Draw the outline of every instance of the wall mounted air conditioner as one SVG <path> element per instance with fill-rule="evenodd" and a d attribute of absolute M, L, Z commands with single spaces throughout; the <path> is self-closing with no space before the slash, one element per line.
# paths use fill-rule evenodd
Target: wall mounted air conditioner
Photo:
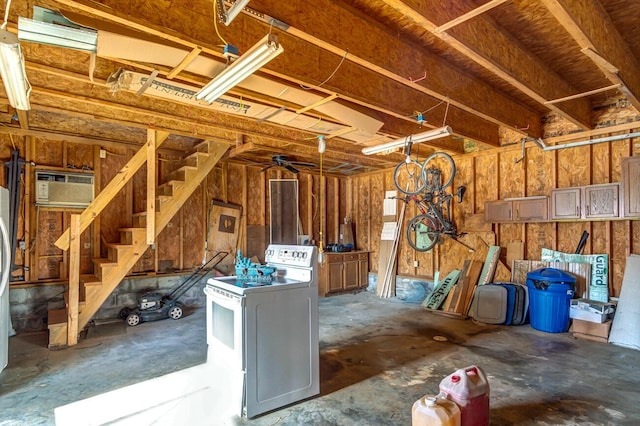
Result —
<path fill-rule="evenodd" d="M 94 198 L 94 174 L 66 172 L 62 172 L 43 170 L 36 170 L 36 205 L 42 206 L 65 207 L 79 208 L 88 206 Z"/>

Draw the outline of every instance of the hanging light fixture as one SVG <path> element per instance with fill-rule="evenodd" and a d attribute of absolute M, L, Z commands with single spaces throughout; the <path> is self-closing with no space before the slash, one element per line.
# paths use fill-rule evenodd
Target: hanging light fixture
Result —
<path fill-rule="evenodd" d="M 217 3 L 220 19 L 221 22 L 228 26 L 246 6 L 250 0 L 236 0 L 232 6 L 227 10 L 224 6 L 224 0 L 217 0 Z"/>
<path fill-rule="evenodd" d="M 4 29 L 4 24 L 0 31 L 0 73 L 10 105 L 15 108 L 21 110 L 30 110 L 29 96 L 31 91 L 31 87 L 27 79 L 24 60 L 18 39 L 16 35 Z"/>
<path fill-rule="evenodd" d="M 220 73 L 199 91 L 196 94 L 196 99 L 205 101 L 211 103 L 284 51 L 284 49 L 279 44 L 275 35 L 268 34 L 248 51 Z"/>
<path fill-rule="evenodd" d="M 450 126 L 442 126 L 444 127 L 437 128 L 414 135 L 397 139 L 393 141 L 369 147 L 363 148 L 362 153 L 366 155 L 374 154 L 393 150 L 405 146 L 409 140 L 414 146 L 415 144 L 448 136 L 452 134 L 452 130 Z"/>

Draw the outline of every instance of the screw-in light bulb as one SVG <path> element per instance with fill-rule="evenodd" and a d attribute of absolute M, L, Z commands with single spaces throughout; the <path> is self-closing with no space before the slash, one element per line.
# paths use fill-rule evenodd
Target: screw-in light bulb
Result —
<path fill-rule="evenodd" d="M 326 148 L 326 140 L 324 136 L 323 135 L 319 135 L 318 138 L 318 152 L 321 154 L 325 152 Z"/>

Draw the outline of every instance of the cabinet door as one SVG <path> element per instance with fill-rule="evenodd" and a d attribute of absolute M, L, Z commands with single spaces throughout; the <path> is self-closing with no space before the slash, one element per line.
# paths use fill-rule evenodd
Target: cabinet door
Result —
<path fill-rule="evenodd" d="M 585 218 L 594 218 L 615 217 L 619 217 L 619 184 L 616 183 L 612 184 L 587 186 L 584 190 L 585 206 L 584 214 Z"/>
<path fill-rule="evenodd" d="M 344 289 L 347 290 L 355 289 L 359 287 L 359 267 L 358 254 L 344 254 Z"/>
<path fill-rule="evenodd" d="M 551 192 L 551 219 L 555 220 L 562 219 L 577 219 L 581 218 L 581 208 L 582 200 L 581 202 L 582 188 L 580 187 L 576 187 L 574 188 L 553 189 Z"/>
<path fill-rule="evenodd" d="M 622 159 L 621 164 L 622 168 L 623 204 L 624 217 L 640 217 L 640 156 L 635 156 L 633 157 L 627 157 Z"/>
<path fill-rule="evenodd" d="M 337 292 L 343 290 L 343 265 L 342 261 L 335 261 L 327 264 L 328 272 L 328 292 Z"/>
<path fill-rule="evenodd" d="M 499 200 L 497 201 L 489 201 L 485 202 L 485 222 L 508 222 L 512 220 L 512 201 L 507 201 Z"/>
<path fill-rule="evenodd" d="M 359 272 L 358 276 L 359 280 L 359 288 L 367 288 L 368 286 L 369 265 L 368 264 L 368 253 L 360 253 L 358 257 Z"/>
<path fill-rule="evenodd" d="M 515 211 L 514 216 L 514 221 L 519 222 L 534 222 L 547 221 L 549 217 L 548 212 L 548 198 L 546 197 L 532 197 L 524 199 L 514 200 L 512 201 L 513 205 L 512 209 Z"/>

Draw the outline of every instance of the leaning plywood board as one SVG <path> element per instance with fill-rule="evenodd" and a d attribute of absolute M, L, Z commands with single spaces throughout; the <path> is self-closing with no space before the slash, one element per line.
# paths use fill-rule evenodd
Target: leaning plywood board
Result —
<path fill-rule="evenodd" d="M 483 262 L 481 261 L 473 260 L 467 272 L 464 282 L 463 290 L 460 298 L 456 306 L 455 312 L 460 314 L 466 316 L 472 301 L 473 295 L 479 279 L 483 266 Z"/>
<path fill-rule="evenodd" d="M 604 302 L 608 302 L 608 285 L 609 263 L 609 258 L 608 254 L 595 254 L 585 255 L 565 253 L 543 248 L 541 251 L 541 260 L 545 261 L 562 262 L 586 263 L 591 265 L 591 275 L 587 293 L 589 299 Z"/>
<path fill-rule="evenodd" d="M 609 343 L 640 350 L 640 255 L 631 254 L 627 259 L 619 300 L 609 337 Z"/>
<path fill-rule="evenodd" d="M 519 283 L 526 285 L 527 273 L 541 268 L 545 268 L 549 267 L 561 270 L 570 273 L 576 277 L 576 294 L 583 298 L 588 298 L 588 288 L 587 283 L 590 282 L 592 266 L 587 263 L 557 262 L 548 262 L 524 260 L 515 260 L 512 270 L 511 282 Z"/>
<path fill-rule="evenodd" d="M 429 297 L 423 302 L 423 306 L 429 309 L 435 310 L 439 309 L 444 302 L 448 295 L 451 289 L 456 283 L 459 278 L 460 274 L 460 270 L 455 270 L 448 274 L 445 278 L 433 291 Z"/>

